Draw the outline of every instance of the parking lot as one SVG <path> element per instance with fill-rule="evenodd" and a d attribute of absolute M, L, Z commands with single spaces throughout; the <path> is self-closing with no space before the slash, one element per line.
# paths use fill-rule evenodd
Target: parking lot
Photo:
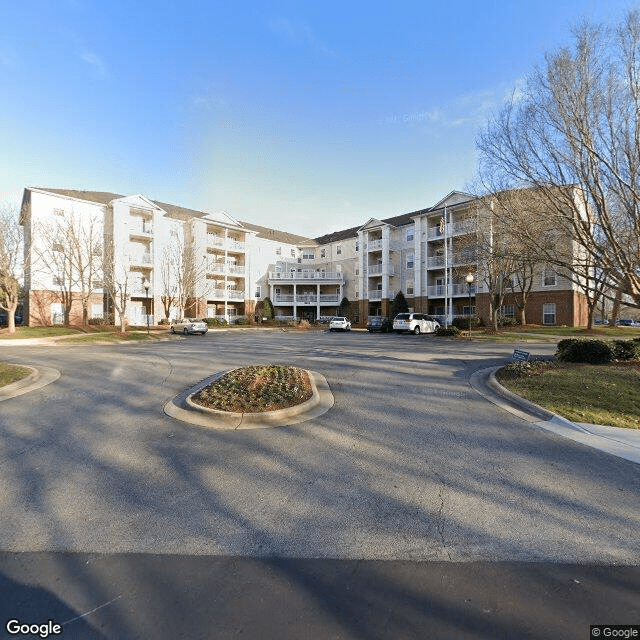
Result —
<path fill-rule="evenodd" d="M 476 576 L 508 567 L 596 567 L 640 564 L 638 491 L 640 487 L 638 466 L 537 429 L 492 404 L 470 388 L 469 377 L 477 369 L 504 362 L 515 345 L 440 339 L 422 335 L 237 330 L 176 338 L 156 344 L 26 347 L 3 346 L 3 360 L 59 369 L 61 378 L 40 390 L 0 403 L 0 531 L 4 576 L 13 588 L 41 570 L 40 585 L 75 613 L 117 599 L 91 618 L 94 637 L 117 637 L 135 618 L 125 603 L 148 587 L 171 565 L 176 576 L 205 585 L 197 566 L 233 573 L 228 563 L 235 558 L 238 576 L 254 567 L 267 583 L 271 578 L 319 615 L 312 602 L 322 589 L 297 592 L 305 567 L 328 583 L 344 569 L 365 561 L 376 576 L 383 566 L 406 577 L 412 563 L 461 576 L 465 565 Z M 214 372 L 265 361 L 288 363 L 324 374 L 336 401 L 332 409 L 318 418 L 290 427 L 242 431 L 216 431 L 183 423 L 163 414 L 163 405 L 186 388 Z M 312 634 L 307 637 L 392 637 L 367 635 L 333 618 L 333 636 Z M 636 606 L 621 587 L 610 595 L 620 608 Z M 127 557 L 145 573 L 142 585 L 126 572 Z M 555 345 L 531 344 L 532 353 L 552 354 Z M 589 587 L 606 593 L 609 576 L 591 582 Z M 114 576 L 110 587 L 102 582 L 107 566 Z M 189 637 L 233 637 L 231 627 L 225 636 L 192 633 Z M 56 587 L 59 568 L 65 567 L 65 579 Z M 386 624 L 402 624 L 389 612 Z M 324 602 L 322 612 L 339 605 Z M 138 628 L 134 637 L 151 637 Z M 214 615 L 205 607 L 198 615 Z M 98 573 L 91 574 L 92 557 Z"/>

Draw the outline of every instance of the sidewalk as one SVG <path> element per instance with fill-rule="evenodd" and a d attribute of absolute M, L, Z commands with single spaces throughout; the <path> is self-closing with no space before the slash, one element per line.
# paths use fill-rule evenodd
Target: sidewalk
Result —
<path fill-rule="evenodd" d="M 535 404 L 511 392 L 498 383 L 494 374 L 501 367 L 492 367 L 476 371 L 469 380 L 469 384 L 481 395 L 497 406 L 543 429 L 615 456 L 640 464 L 640 429 L 629 429 L 583 423 L 574 423 Z"/>

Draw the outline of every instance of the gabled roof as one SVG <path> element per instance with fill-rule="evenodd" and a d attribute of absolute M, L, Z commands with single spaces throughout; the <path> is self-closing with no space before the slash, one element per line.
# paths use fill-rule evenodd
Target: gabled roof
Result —
<path fill-rule="evenodd" d="M 257 236 L 261 238 L 298 246 L 316 246 L 317 242 L 312 239 L 302 236 L 257 225 L 243 221 L 241 224 L 247 229 L 255 232 Z"/>
<path fill-rule="evenodd" d="M 476 197 L 470 194 L 463 192 L 454 190 L 430 208 L 431 212 L 443 208 L 446 206 L 451 206 L 466 203 L 477 199 Z"/>

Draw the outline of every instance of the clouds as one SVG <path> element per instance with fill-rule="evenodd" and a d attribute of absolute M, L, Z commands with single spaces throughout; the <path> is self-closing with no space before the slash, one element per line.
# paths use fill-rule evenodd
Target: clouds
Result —
<path fill-rule="evenodd" d="M 288 40 L 293 43 L 305 45 L 313 50 L 333 59 L 338 59 L 338 55 L 324 42 L 317 37 L 309 25 L 300 20 L 292 20 L 281 17 L 270 21 L 269 26 L 272 32 L 283 35 Z"/>
<path fill-rule="evenodd" d="M 107 76 L 107 70 L 105 65 L 101 58 L 96 54 L 88 49 L 84 47 L 75 53 L 81 60 L 91 67 L 91 68 L 98 76 Z"/>
<path fill-rule="evenodd" d="M 410 111 L 400 114 L 388 115 L 377 119 L 377 125 L 434 126 L 446 129 L 456 129 L 466 127 L 483 127 L 491 115 L 499 110 L 501 106 L 511 99 L 518 100 L 522 95 L 523 79 L 519 78 L 512 83 L 502 83 L 496 86 L 462 94 L 444 103 L 422 109 Z"/>

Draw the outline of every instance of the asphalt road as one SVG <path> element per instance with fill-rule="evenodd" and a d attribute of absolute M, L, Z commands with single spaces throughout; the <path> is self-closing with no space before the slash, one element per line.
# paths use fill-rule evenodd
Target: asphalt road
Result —
<path fill-rule="evenodd" d="M 441 340 L 428 336 L 232 331 L 176 339 L 158 344 L 28 347 L 1 345 L 0 360 L 59 369 L 61 378 L 46 387 L 0 403 L 0 602 L 6 618 L 64 623 L 64 638 L 589 638 L 589 624 L 640 624 L 640 558 L 640 466 L 540 430 L 491 404 L 468 385 L 472 371 L 505 361 L 515 345 Z M 210 430 L 177 421 L 162 412 L 164 404 L 188 387 L 217 371 L 262 362 L 290 363 L 322 373 L 336 398 L 332 409 L 318 418 L 290 427 L 241 431 Z M 529 344 L 533 354 L 553 354 L 554 345 Z"/>

